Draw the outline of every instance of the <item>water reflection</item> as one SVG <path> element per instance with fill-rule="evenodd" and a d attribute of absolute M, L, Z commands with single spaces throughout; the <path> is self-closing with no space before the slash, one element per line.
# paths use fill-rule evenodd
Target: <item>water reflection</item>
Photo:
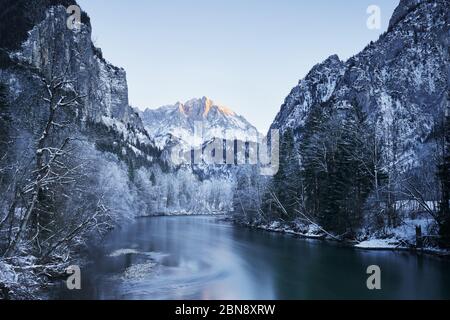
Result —
<path fill-rule="evenodd" d="M 82 291 L 68 291 L 63 285 L 55 293 L 57 298 L 74 299 L 236 299 L 407 299 L 450 298 L 450 285 L 449 262 L 407 254 L 388 252 L 362 251 L 314 241 L 301 240 L 288 236 L 252 230 L 233 226 L 213 217 L 160 217 L 139 220 L 135 223 L 114 232 L 107 239 L 103 247 L 92 250 L 92 263 L 82 270 Z M 369 291 L 366 287 L 366 268 L 373 264 L 380 265 L 382 272 L 382 291 Z"/>

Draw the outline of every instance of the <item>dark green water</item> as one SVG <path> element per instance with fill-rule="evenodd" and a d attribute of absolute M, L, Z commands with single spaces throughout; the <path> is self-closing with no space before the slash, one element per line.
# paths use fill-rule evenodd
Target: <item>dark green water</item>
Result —
<path fill-rule="evenodd" d="M 111 234 L 101 249 L 92 249 L 92 263 L 82 269 L 82 290 L 69 291 L 63 284 L 56 292 L 57 298 L 70 299 L 264 299 L 450 299 L 450 262 L 406 253 L 382 251 L 362 251 L 321 242 L 304 240 L 285 235 L 247 229 L 225 223 L 214 217 L 158 217 L 142 219 Z M 366 270 L 369 265 L 378 265 L 381 269 L 381 291 L 368 291 L 366 284 L 367 277 Z"/>

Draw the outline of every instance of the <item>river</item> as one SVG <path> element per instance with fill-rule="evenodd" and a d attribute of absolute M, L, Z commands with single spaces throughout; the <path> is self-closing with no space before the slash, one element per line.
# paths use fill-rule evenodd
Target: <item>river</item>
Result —
<path fill-rule="evenodd" d="M 90 255 L 91 262 L 81 269 L 82 290 L 68 290 L 63 283 L 54 293 L 58 299 L 227 299 L 443 299 L 450 299 L 450 261 L 402 252 L 376 251 L 364 251 L 319 241 L 300 239 L 292 236 L 244 228 L 222 221 L 219 217 L 200 216 L 166 217 L 143 218 L 112 232 L 101 247 L 92 248 Z M 369 265 L 378 265 L 381 269 L 381 290 L 369 291 L 366 285 L 367 277 L 366 270 Z"/>

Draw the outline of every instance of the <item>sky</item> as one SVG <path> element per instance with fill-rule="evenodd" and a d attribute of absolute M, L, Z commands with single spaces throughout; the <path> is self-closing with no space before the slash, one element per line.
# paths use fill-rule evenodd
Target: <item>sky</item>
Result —
<path fill-rule="evenodd" d="M 91 16 L 94 44 L 102 49 L 104 57 L 113 64 L 126 69 L 128 82 L 130 104 L 140 109 L 154 108 L 205 96 L 241 114 L 262 132 L 266 132 L 292 88 L 305 76 L 313 66 L 335 53 L 344 61 L 361 50 L 372 40 L 376 40 L 385 30 L 399 0 L 204 0 L 78 0 L 79 5 Z M 367 26 L 368 15 L 367 8 L 371 5 L 377 5 L 381 10 L 381 29 L 370 30 Z"/>

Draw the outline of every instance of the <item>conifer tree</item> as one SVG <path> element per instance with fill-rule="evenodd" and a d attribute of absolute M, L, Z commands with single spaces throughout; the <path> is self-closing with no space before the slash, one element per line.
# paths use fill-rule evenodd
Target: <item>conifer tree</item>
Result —
<path fill-rule="evenodd" d="M 299 163 L 297 151 L 295 147 L 294 136 L 291 129 L 287 129 L 282 138 L 280 146 L 280 160 L 279 169 L 273 180 L 273 193 L 284 208 L 279 207 L 274 210 L 280 215 L 285 214 L 284 210 L 287 212 L 288 216 L 283 218 L 292 219 L 295 217 L 295 210 L 297 206 L 300 176 Z"/>
<path fill-rule="evenodd" d="M 6 98 L 6 88 L 1 82 L 0 84 L 0 144 L 5 144 L 8 139 L 7 138 L 7 131 L 8 123 L 10 120 L 8 114 Z"/>
<path fill-rule="evenodd" d="M 365 145 L 367 133 L 366 124 L 366 118 L 360 107 L 356 104 L 351 104 L 344 110 L 333 110 L 331 114 L 327 114 L 325 106 L 318 107 L 313 112 L 306 126 L 301 147 L 302 159 L 302 176 L 305 182 L 306 204 L 307 211 L 316 217 L 318 223 L 328 231 L 332 231 L 340 235 L 345 235 L 349 236 L 355 233 L 361 222 L 363 214 L 363 207 L 370 192 L 373 188 L 371 177 L 372 164 L 370 150 Z"/>
<path fill-rule="evenodd" d="M 439 204 L 439 215 L 438 213 L 440 227 L 441 245 L 445 247 L 450 247 L 450 117 L 449 113 L 450 103 L 447 96 L 447 104 L 445 107 L 445 113 L 442 126 L 443 130 L 440 146 L 441 158 L 438 165 L 438 176 L 441 186 L 441 198 Z"/>

